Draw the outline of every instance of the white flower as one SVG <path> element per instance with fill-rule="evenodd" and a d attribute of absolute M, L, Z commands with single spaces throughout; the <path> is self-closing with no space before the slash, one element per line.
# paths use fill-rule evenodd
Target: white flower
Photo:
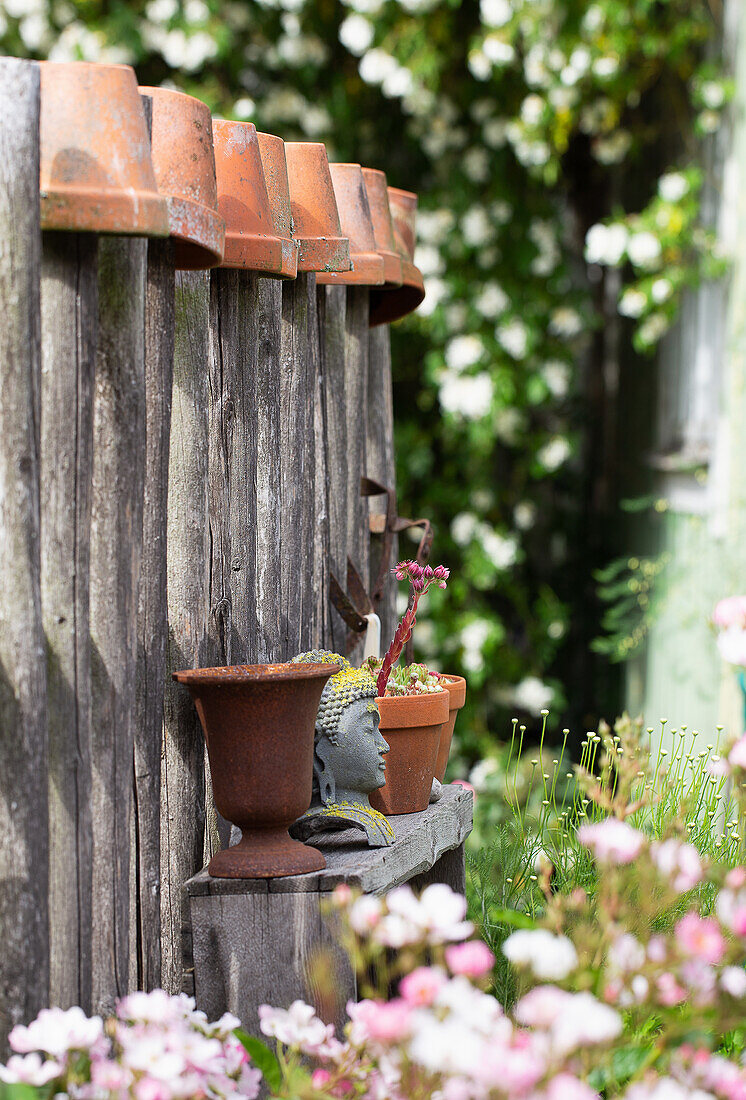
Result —
<path fill-rule="evenodd" d="M 22 20 L 19 26 L 19 33 L 22 40 L 27 49 L 35 51 L 41 50 L 49 41 L 50 27 L 46 16 L 41 13 L 33 13 Z"/>
<path fill-rule="evenodd" d="M 703 105 L 712 110 L 717 110 L 721 108 L 725 101 L 725 91 L 723 85 L 716 81 L 707 81 L 700 87 L 700 94 Z"/>
<path fill-rule="evenodd" d="M 542 44 L 535 44 L 528 51 L 524 60 L 524 76 L 528 85 L 532 87 L 546 87 L 551 81 L 551 75 L 546 65 L 546 52 Z"/>
<path fill-rule="evenodd" d="M 80 1007 L 75 1006 L 67 1010 L 53 1008 L 41 1010 L 37 1018 L 26 1027 L 19 1025 L 13 1028 L 9 1036 L 9 1043 L 12 1049 L 19 1053 L 27 1053 L 40 1050 L 54 1058 L 62 1058 L 70 1050 L 88 1050 L 104 1036 L 103 1020 L 98 1015 L 89 1019 Z"/>
<path fill-rule="evenodd" d="M 600 164 L 609 165 L 620 163 L 624 158 L 632 145 L 632 135 L 627 131 L 620 129 L 610 136 L 597 139 L 593 144 L 593 153 Z"/>
<path fill-rule="evenodd" d="M 586 235 L 585 246 L 585 257 L 587 262 L 613 266 L 619 265 L 625 256 L 628 240 L 628 234 L 624 225 L 619 224 L 605 225 L 600 222 L 591 227 Z"/>
<path fill-rule="evenodd" d="M 570 381 L 570 369 L 569 365 L 559 360 L 550 360 L 544 364 L 541 374 L 552 395 L 556 398 L 560 399 L 565 397 L 568 393 Z"/>
<path fill-rule="evenodd" d="M 542 710 L 549 708 L 554 694 L 552 689 L 538 678 L 533 676 L 528 676 L 518 683 L 511 692 L 512 700 L 516 706 L 537 716 L 541 714 Z"/>
<path fill-rule="evenodd" d="M 570 338 L 576 336 L 582 331 L 583 325 L 582 319 L 577 312 L 569 307 L 558 307 L 552 314 L 550 320 L 549 329 L 552 334 Z"/>
<path fill-rule="evenodd" d="M 644 293 L 631 287 L 624 292 L 618 304 L 618 310 L 621 315 L 632 318 L 639 318 L 644 311 L 647 305 L 647 299 Z"/>
<path fill-rule="evenodd" d="M 571 450 L 570 444 L 566 438 L 557 436 L 544 445 L 537 453 L 537 459 L 548 472 L 553 472 L 559 468 L 570 456 Z"/>
<path fill-rule="evenodd" d="M 209 9 L 203 0 L 186 0 L 183 11 L 185 20 L 189 23 L 204 23 L 209 17 Z"/>
<path fill-rule="evenodd" d="M 680 893 L 690 891 L 701 881 L 703 874 L 702 862 L 697 850 L 693 845 L 672 838 L 662 842 L 657 842 L 651 845 L 651 855 L 654 863 L 663 876 L 671 880 L 674 889 Z"/>
<path fill-rule="evenodd" d="M 466 899 L 445 884 L 438 883 L 427 886 L 418 899 L 409 886 L 397 887 L 386 896 L 387 913 L 376 930 L 376 938 L 390 946 L 397 946 L 385 938 L 386 927 L 393 924 L 392 917 L 404 925 L 411 925 L 412 935 L 402 940 L 402 945 L 423 940 L 431 944 L 460 941 L 468 937 L 473 930 L 473 925 L 464 919 L 466 912 Z"/>
<path fill-rule="evenodd" d="M 441 273 L 443 269 L 443 261 L 441 253 L 437 248 L 429 244 L 418 244 L 416 250 L 415 261 L 419 269 L 424 277 Z"/>
<path fill-rule="evenodd" d="M 746 666 L 746 631 L 735 625 L 718 633 L 717 640 L 717 645 L 721 658 L 730 664 L 740 667 Z"/>
<path fill-rule="evenodd" d="M 515 359 L 523 359 L 527 351 L 529 331 L 526 325 L 519 318 L 514 318 L 508 322 L 499 326 L 496 333 L 497 338 L 501 346 Z"/>
<path fill-rule="evenodd" d="M 242 97 L 234 102 L 233 113 L 238 119 L 247 119 L 254 115 L 256 108 L 255 101 L 249 97 Z"/>
<path fill-rule="evenodd" d="M 487 757 L 476 764 L 469 773 L 469 781 L 474 788 L 478 791 L 483 790 L 490 776 L 498 772 L 498 768 L 497 761 L 492 757 Z"/>
<path fill-rule="evenodd" d="M 716 132 L 719 128 L 721 124 L 721 116 L 715 111 L 709 110 L 701 111 L 697 118 L 697 123 L 702 132 L 710 134 Z"/>
<path fill-rule="evenodd" d="M 355 56 L 360 56 L 370 47 L 374 36 L 374 26 L 361 14 L 351 14 L 346 17 L 340 25 L 338 37 L 341 43 Z"/>
<path fill-rule="evenodd" d="M 419 314 L 429 317 L 448 294 L 448 285 L 444 280 L 436 276 L 430 276 L 424 279 L 425 297 L 419 308 Z"/>
<path fill-rule="evenodd" d="M 505 537 L 484 524 L 480 530 L 482 546 L 486 554 L 497 569 L 505 569 L 515 564 L 518 553 L 518 543 L 514 536 Z"/>
<path fill-rule="evenodd" d="M 493 396 L 493 383 L 491 377 L 485 372 L 472 377 L 465 377 L 446 371 L 440 378 L 439 387 L 439 400 L 443 411 L 463 416 L 468 419 L 476 419 L 485 415 L 489 412 Z"/>
<path fill-rule="evenodd" d="M 584 15 L 581 23 L 583 30 L 591 34 L 597 33 L 603 27 L 605 20 L 605 13 L 599 4 L 593 4 L 587 10 Z"/>
<path fill-rule="evenodd" d="M 458 373 L 479 361 L 485 350 L 483 342 L 477 335 L 471 334 L 456 336 L 447 344 L 445 351 L 446 364 L 451 371 Z"/>
<path fill-rule="evenodd" d="M 666 202 L 675 203 L 679 201 L 688 193 L 689 185 L 685 176 L 681 173 L 676 172 L 672 172 L 663 175 L 659 180 L 658 185 L 658 192 L 661 198 Z"/>
<path fill-rule="evenodd" d="M 468 66 L 469 70 L 474 77 L 479 80 L 487 80 L 491 74 L 491 63 L 482 50 L 471 50 L 468 56 Z"/>
<path fill-rule="evenodd" d="M 480 16 L 483 23 L 488 26 L 499 27 L 504 25 L 511 19 L 513 12 L 510 0 L 480 0 Z"/>
<path fill-rule="evenodd" d="M 746 994 L 746 971 L 740 966 L 728 966 L 723 969 L 720 975 L 720 985 L 729 995 L 735 998 L 743 998 Z"/>
<path fill-rule="evenodd" d="M 493 118 L 484 123 L 483 134 L 484 142 L 491 148 L 500 148 L 506 143 L 507 137 L 507 121 L 501 118 Z"/>
<path fill-rule="evenodd" d="M 654 281 L 651 288 L 651 296 L 654 302 L 661 304 L 669 299 L 673 292 L 673 285 L 668 278 L 662 277 Z"/>
<path fill-rule="evenodd" d="M 612 943 L 608 952 L 608 963 L 613 973 L 624 975 L 640 969 L 644 966 L 646 959 L 645 949 L 636 937 L 630 933 L 621 933 Z"/>
<path fill-rule="evenodd" d="M 360 77 L 368 84 L 380 84 L 389 75 L 396 72 L 399 67 L 396 60 L 382 49 L 375 47 L 364 54 L 358 66 Z"/>
<path fill-rule="evenodd" d="M 536 505 L 530 501 L 521 501 L 515 506 L 513 514 L 514 521 L 518 529 L 524 531 L 529 530 L 534 524 L 536 520 Z"/>
<path fill-rule="evenodd" d="M 515 56 L 515 51 L 512 45 L 496 34 L 490 34 L 485 39 L 482 45 L 482 52 L 487 59 L 495 65 L 506 65 L 512 62 Z"/>
<path fill-rule="evenodd" d="M 580 843 L 591 850 L 599 863 L 607 865 L 629 864 L 637 858 L 644 845 L 645 839 L 641 833 L 626 822 L 614 817 L 609 817 L 600 822 L 584 824 L 577 831 L 577 836 Z"/>
<path fill-rule="evenodd" d="M 64 1070 L 63 1065 L 52 1059 L 44 1061 L 37 1052 L 33 1052 L 23 1056 L 15 1055 L 10 1057 L 6 1065 L 0 1065 L 0 1081 L 9 1084 L 23 1084 L 41 1088 L 63 1074 Z"/>
<path fill-rule="evenodd" d="M 465 242 L 473 247 L 486 243 L 493 235 L 491 222 L 485 209 L 480 206 L 472 206 L 461 219 L 461 228 Z"/>
<path fill-rule="evenodd" d="M 295 1000 L 287 1011 L 266 1005 L 260 1005 L 258 1009 L 261 1030 L 263 1034 L 277 1039 L 284 1044 L 300 1047 L 304 1052 L 313 1054 L 323 1051 L 334 1035 L 334 1026 L 326 1024 L 316 1016 L 314 1009 L 300 1000 Z"/>
<path fill-rule="evenodd" d="M 494 318 L 505 311 L 509 304 L 509 298 L 502 288 L 495 282 L 485 284 L 475 302 L 475 307 L 481 315 L 487 318 Z"/>
<path fill-rule="evenodd" d="M 638 331 L 638 337 L 642 344 L 650 346 L 656 343 L 665 333 L 669 327 L 669 322 L 665 315 L 660 313 L 652 313 L 640 327 Z"/>
<path fill-rule="evenodd" d="M 627 252 L 630 260 L 635 266 L 647 269 L 655 266 L 661 254 L 661 243 L 655 235 L 648 231 L 641 231 L 631 235 L 627 245 Z"/>
<path fill-rule="evenodd" d="M 379 924 L 383 911 L 383 907 L 380 899 L 372 895 L 363 895 L 352 903 L 348 917 L 350 925 L 357 934 L 363 936 L 367 935 Z"/>
<path fill-rule="evenodd" d="M 487 620 L 481 619 L 475 619 L 462 628 L 459 639 L 464 651 L 462 660 L 467 671 L 480 671 L 484 664 L 482 650 L 491 633 L 491 627 Z"/>
<path fill-rule="evenodd" d="M 396 70 L 389 73 L 384 77 L 381 87 L 383 92 L 388 98 L 403 97 L 409 95 L 412 91 L 414 87 L 414 79 L 411 72 L 407 68 L 399 65 Z"/>
<path fill-rule="evenodd" d="M 613 55 L 608 55 L 596 59 L 592 65 L 592 72 L 600 79 L 608 79 L 615 75 L 619 68 L 619 59 Z"/>
<path fill-rule="evenodd" d="M 587 47 L 583 46 L 577 46 L 572 52 L 569 59 L 569 64 L 582 75 L 588 71 L 591 61 L 591 54 Z"/>
<path fill-rule="evenodd" d="M 541 119 L 545 106 L 545 102 L 542 97 L 536 94 L 529 94 L 523 101 L 521 105 L 520 112 L 521 118 L 527 125 L 532 126 L 537 125 Z"/>
<path fill-rule="evenodd" d="M 588 992 L 574 993 L 564 1013 L 559 1016 L 552 1027 L 551 1038 L 552 1046 L 557 1053 L 564 1055 L 592 1044 L 605 1043 L 617 1037 L 622 1031 L 622 1017 L 612 1008 L 599 1001 Z"/>
<path fill-rule="evenodd" d="M 463 512 L 457 514 L 452 521 L 450 530 L 453 540 L 460 546 L 465 546 L 471 542 L 479 528 L 480 524 L 476 516 L 473 513 Z"/>
<path fill-rule="evenodd" d="M 490 166 L 489 157 L 487 151 L 480 146 L 475 146 L 467 151 L 464 156 L 462 163 L 463 169 L 468 178 L 473 182 L 484 182 L 489 178 L 490 172 Z"/>
<path fill-rule="evenodd" d="M 545 929 L 527 930 L 521 929 L 511 934 L 503 945 L 502 950 L 505 956 L 515 965 L 528 967 L 536 977 L 552 981 L 561 980 L 567 977 L 578 964 L 577 954 L 574 945 L 567 937 L 553 934 Z"/>

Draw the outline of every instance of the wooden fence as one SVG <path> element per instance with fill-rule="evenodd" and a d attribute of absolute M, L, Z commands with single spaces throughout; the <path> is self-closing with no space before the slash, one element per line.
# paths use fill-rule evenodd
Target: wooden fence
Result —
<path fill-rule="evenodd" d="M 49 1003 L 105 1012 L 131 987 L 181 989 L 181 887 L 215 849 L 221 827 L 211 797 L 202 732 L 189 696 L 169 675 L 178 668 L 283 660 L 314 645 L 346 650 L 347 627 L 328 599 L 331 573 L 345 583 L 348 555 L 364 579 L 377 571 L 382 539 L 369 535 L 369 513 L 386 511 L 383 499 L 361 497 L 361 477 L 394 484 L 389 331 L 369 328 L 367 288 L 317 287 L 312 274 L 286 282 L 237 271 L 175 272 L 170 242 L 41 231 L 39 209 L 39 75 L 35 64 L 5 59 L 0 64 L 0 687 L 0 1050 L 11 1027 Z M 390 584 L 380 606 L 385 638 L 392 632 L 395 590 Z"/>

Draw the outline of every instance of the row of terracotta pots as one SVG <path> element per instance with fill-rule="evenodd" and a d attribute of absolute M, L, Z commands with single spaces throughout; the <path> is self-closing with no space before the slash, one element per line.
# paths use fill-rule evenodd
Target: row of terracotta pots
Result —
<path fill-rule="evenodd" d="M 386 785 L 370 796 L 371 806 L 387 815 L 418 812 L 426 808 L 430 798 L 433 778 L 443 782 L 448 761 L 457 713 L 464 706 L 466 695 L 466 680 L 459 676 L 443 676 L 440 681 L 446 691 L 412 696 L 387 696 L 377 699 L 380 716 L 380 729 L 390 748 L 386 762 Z"/>
<path fill-rule="evenodd" d="M 251 123 L 213 119 L 205 103 L 174 90 L 137 86 L 134 70 L 124 65 L 45 62 L 41 66 L 40 180 L 42 229 L 168 237 L 175 240 L 175 262 L 178 269 L 238 268 L 280 278 L 295 278 L 298 272 L 317 272 L 317 282 L 371 286 L 371 324 L 389 323 L 416 308 L 424 298 L 423 279 L 413 262 L 417 195 L 388 186 L 384 172 L 354 164 L 329 164 L 323 143 L 286 142 L 274 135 L 259 133 Z M 150 141 L 142 97 L 150 101 L 153 126 Z"/>

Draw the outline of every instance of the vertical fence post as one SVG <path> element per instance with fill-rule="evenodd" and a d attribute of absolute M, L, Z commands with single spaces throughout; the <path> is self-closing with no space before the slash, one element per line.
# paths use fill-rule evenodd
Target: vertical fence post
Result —
<path fill-rule="evenodd" d="M 394 436 L 390 333 L 388 325 L 379 325 L 369 330 L 368 407 L 366 457 L 367 473 L 369 477 L 390 488 L 395 488 L 396 480 Z M 397 586 L 389 574 L 384 587 L 383 596 L 377 609 L 381 619 L 382 635 L 382 647 L 386 646 L 393 636 L 397 624 L 396 607 Z M 382 536 L 373 536 L 371 540 L 370 563 L 370 582 L 372 587 L 378 575 L 383 541 Z M 370 500 L 370 513 L 386 511 L 386 498 L 373 496 Z M 397 562 L 398 548 L 398 537 L 393 535 L 393 545 L 389 567 Z"/>
<path fill-rule="evenodd" d="M 46 643 L 49 745 L 49 808 L 50 1002 L 65 1008 L 75 1004 L 91 1011 L 92 857 L 91 769 L 91 677 L 89 569 L 93 441 L 93 394 L 98 323 L 97 236 L 46 231 L 42 237 L 41 311 L 42 364 L 41 479 L 41 590 Z"/>
<path fill-rule="evenodd" d="M 208 368 L 209 274 L 205 272 L 178 272 L 176 279 L 176 308 L 168 498 L 168 597 L 169 639 L 164 714 L 164 748 L 161 783 L 161 889 L 162 985 L 169 992 L 180 992 L 182 981 L 181 931 L 181 885 L 203 864 L 205 823 L 205 747 L 200 722 L 187 691 L 169 679 L 173 670 L 204 666 L 208 647 L 209 522 L 208 517 Z"/>
<path fill-rule="evenodd" d="M 0 261 L 0 377 L 0 576 L 0 743 L 3 766 L 0 770 L 0 927 L 3 933 L 0 954 L 0 1053 L 5 1053 L 7 1034 L 15 1023 L 28 1021 L 47 1002 L 49 975 L 46 678 L 40 589 L 39 429 L 40 309 L 39 134 L 39 70 L 36 64 L 5 58 L 0 61 Z"/>
<path fill-rule="evenodd" d="M 369 292 L 367 287 L 352 286 L 347 288 L 345 351 L 345 387 L 348 469 L 347 488 L 347 533 L 348 553 L 363 582 L 367 579 L 369 571 L 369 551 L 368 502 L 360 493 L 361 477 L 366 474 L 366 454 L 368 382 Z"/>
<path fill-rule="evenodd" d="M 173 241 L 152 240 L 148 242 L 145 318 L 146 444 L 143 519 L 143 545 L 138 612 L 138 656 L 136 686 L 136 719 L 134 767 L 135 818 L 137 987 L 151 990 L 161 983 L 160 904 L 160 804 L 163 715 L 168 639 L 167 576 L 167 535 L 168 479 L 174 345 L 175 283 Z"/>
<path fill-rule="evenodd" d="M 133 766 L 135 723 L 135 678 L 137 662 L 137 613 L 141 550 L 145 459 L 145 422 L 144 311 L 147 244 L 146 239 L 110 237 L 99 240 L 99 326 L 94 399 L 94 437 L 90 565 L 92 709 L 93 911 L 93 1006 L 99 1012 L 112 1012 L 116 998 L 126 992 L 130 983 L 130 856 L 133 798 Z"/>
<path fill-rule="evenodd" d="M 329 597 L 330 573 L 330 522 L 326 435 L 325 388 L 324 368 L 321 347 L 319 307 L 316 283 L 314 278 L 307 281 L 309 365 L 313 390 L 312 394 L 314 467 L 313 472 L 313 518 L 311 531 L 312 545 L 312 558 L 310 562 L 312 605 L 310 629 L 310 643 L 313 648 L 328 648 L 331 643 L 331 607 Z"/>
<path fill-rule="evenodd" d="M 280 568 L 281 572 L 280 599 L 281 660 L 312 647 L 314 628 L 313 554 L 315 496 L 314 481 L 315 474 L 314 405 L 316 378 L 315 367 L 317 360 L 310 343 L 316 328 L 314 316 L 316 309 L 315 277 L 311 274 L 299 274 L 297 278 L 283 285 L 281 351 L 279 478 L 281 498 Z"/>
<path fill-rule="evenodd" d="M 342 586 L 346 586 L 347 566 L 348 462 L 345 378 L 346 312 L 347 291 L 343 285 L 328 285 L 318 287 L 319 337 L 324 403 L 329 554 L 329 568 Z M 347 645 L 347 627 L 340 615 L 332 608 L 329 621 L 330 645 L 334 651 L 345 654 Z"/>

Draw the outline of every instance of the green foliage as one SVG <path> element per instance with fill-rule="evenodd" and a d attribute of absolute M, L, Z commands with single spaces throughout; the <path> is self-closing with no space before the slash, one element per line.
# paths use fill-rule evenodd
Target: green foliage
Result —
<path fill-rule="evenodd" d="M 165 82 L 204 99 L 216 114 L 249 120 L 284 137 L 326 141 L 331 159 L 357 160 L 386 169 L 390 183 L 420 192 L 418 262 L 426 278 L 427 298 L 421 311 L 393 329 L 401 514 L 428 515 L 436 525 L 438 556 L 453 568 L 447 600 L 434 599 L 421 618 L 415 641 L 419 657 L 442 671 L 467 675 L 471 689 L 461 727 L 464 752 L 473 759 L 512 712 L 539 713 L 523 700 L 543 692 L 560 711 L 582 682 L 586 705 L 600 707 L 588 694 L 588 663 L 578 670 L 577 657 L 599 630 L 589 578 L 614 552 L 598 544 L 588 480 L 597 458 L 585 429 L 599 414 L 586 381 L 601 376 L 604 332 L 617 292 L 607 293 L 607 269 L 614 268 L 621 312 L 634 320 L 634 344 L 648 352 L 671 323 L 685 288 L 722 271 L 723 262 L 699 216 L 702 185 L 700 145 L 716 129 L 732 88 L 709 58 L 719 26 L 706 0 L 321 0 L 6 0 L 0 22 L 4 53 L 132 63 L 143 85 Z"/>
<path fill-rule="evenodd" d="M 250 1056 L 253 1063 L 261 1072 L 271 1092 L 277 1092 L 281 1086 L 282 1075 L 280 1065 L 276 1056 L 262 1041 L 248 1034 L 240 1029 L 236 1029 L 235 1034 Z"/>
<path fill-rule="evenodd" d="M 654 559 L 648 558 L 626 557 L 614 560 L 606 568 L 595 571 L 594 576 L 598 583 L 598 596 L 606 605 L 601 624 L 605 634 L 593 640 L 592 646 L 595 651 L 607 655 L 611 661 L 624 661 L 640 648 L 646 637 L 655 613 L 655 592 L 657 579 L 670 562 L 670 554 L 665 553 Z"/>

